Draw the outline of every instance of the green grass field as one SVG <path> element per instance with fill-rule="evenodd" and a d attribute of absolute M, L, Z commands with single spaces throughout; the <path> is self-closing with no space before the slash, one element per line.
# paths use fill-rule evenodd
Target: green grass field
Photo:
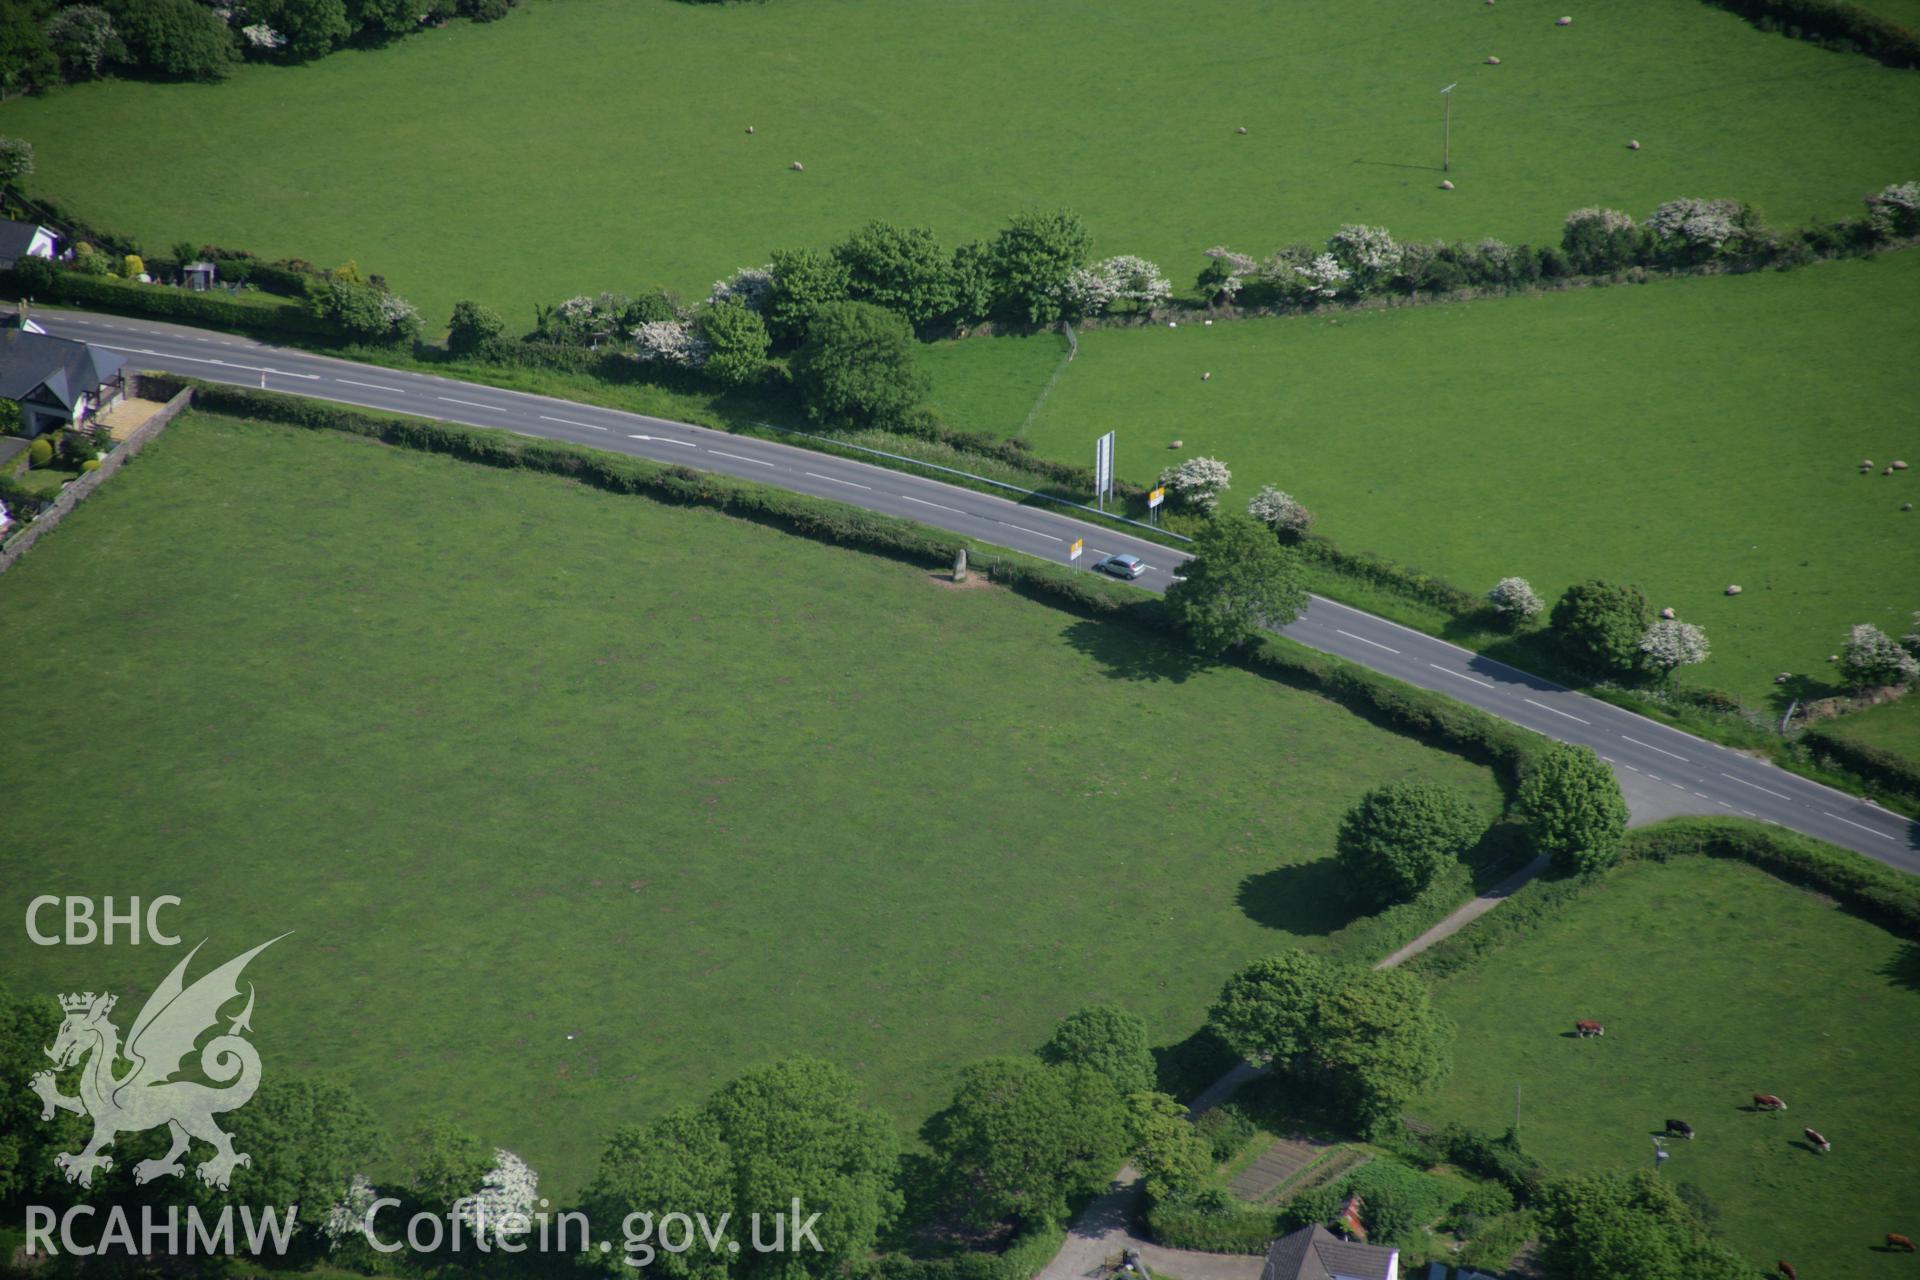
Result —
<path fill-rule="evenodd" d="M 1920 761 L 1920 697 L 1910 695 L 1899 700 L 1823 723 L 1822 727 L 1855 740 L 1896 752 L 1913 761 Z"/>
<path fill-rule="evenodd" d="M 1454 1073 L 1439 1093 L 1413 1110 L 1432 1121 L 1457 1120 L 1498 1133 L 1512 1123 L 1515 1086 L 1521 1087 L 1523 1144 L 1557 1172 L 1650 1167 L 1653 1134 L 1672 1116 L 1693 1124 L 1696 1140 L 1673 1142 L 1662 1176 L 1701 1187 L 1721 1210 L 1726 1241 L 1765 1266 L 1784 1256 L 1808 1274 L 1843 1280 L 1904 1274 L 1904 1260 L 1872 1251 L 1885 1233 L 1920 1226 L 1920 1082 L 1911 1066 L 1913 1028 L 1920 1011 L 1920 949 L 1742 864 L 1691 860 L 1625 868 L 1549 924 L 1471 972 L 1441 984 L 1435 1000 L 1460 1026 Z M 1776 1093 L 1790 1104 L 1784 1115 L 1744 1111 L 1753 1092 Z M 1603 1021 L 1606 1037 L 1581 1041 L 1570 1034 L 1578 1017 Z M 1810 1125 L 1834 1144 L 1825 1158 L 1802 1145 L 1801 1129 Z"/>
<path fill-rule="evenodd" d="M 1920 253 L 1795 270 L 1449 305 L 1166 328 L 1090 331 L 1026 436 L 1043 453 L 1090 465 L 1095 436 L 1116 429 L 1120 475 L 1147 482 L 1176 457 L 1213 454 L 1231 465 L 1240 504 L 1266 482 L 1289 489 L 1318 515 L 1317 528 L 1350 549 L 1370 549 L 1480 591 L 1509 573 L 1527 577 L 1549 602 L 1569 583 L 1593 576 L 1641 583 L 1656 607 L 1707 627 L 1715 655 L 1689 677 L 1763 703 L 1782 669 L 1822 682 L 1848 625 L 1869 620 L 1898 636 L 1920 602 L 1920 511 L 1901 512 L 1903 501 L 1920 502 L 1920 470 L 1861 476 L 1862 457 L 1883 464 L 1916 451 L 1900 407 L 1920 403 L 1920 367 L 1903 354 L 1920 348 Z M 963 393 L 1009 359 L 993 348 L 1037 340 L 1010 339 L 960 347 L 977 368 L 948 374 Z M 1008 413 L 981 409 L 980 425 L 1003 429 Z"/>
<path fill-rule="evenodd" d="M 180 895 L 173 922 L 214 961 L 293 929 L 255 964 L 258 1030 L 269 1071 L 340 1073 L 398 1134 L 444 1105 L 488 1138 L 521 1151 L 562 1192 L 579 1184 L 613 1125 L 694 1098 L 753 1063 L 799 1050 L 828 1056 L 854 1071 L 907 1132 L 944 1100 L 965 1061 L 1038 1046 L 1055 1018 L 1094 999 L 1128 1003 L 1168 1042 L 1191 1033 L 1229 970 L 1289 941 L 1320 948 L 1348 916 L 1328 863 L 1337 819 L 1367 786 L 1400 777 L 1467 786 L 1492 815 L 1502 802 L 1490 773 L 1242 671 L 1186 675 L 1162 650 L 991 588 L 956 589 L 919 570 L 720 517 L 331 435 L 186 417 L 0 581 L 0 645 L 11 721 L 58 728 L 7 786 L 4 884 L 16 921 L 33 894 Z M 0 945 L 0 970 L 16 993 L 150 989 L 179 955 L 149 947 L 35 948 L 16 927 Z"/>
<path fill-rule="evenodd" d="M 1141 252 L 1187 283 L 1215 242 L 1261 252 L 1362 219 L 1409 237 L 1553 238 L 1569 209 L 1599 202 L 1640 213 L 1676 195 L 1731 196 L 1757 203 L 1782 224 L 1858 212 L 1862 193 L 1914 176 L 1920 77 L 1761 31 L 1694 0 L 1612 0 L 1558 29 L 1559 0 L 1381 0 L 1362 9 L 1309 3 L 977 0 L 963 5 L 906 5 L 869 0 L 702 6 L 661 0 L 542 0 L 491 26 L 453 25 L 382 50 L 339 53 L 303 68 L 243 67 L 229 83 L 207 86 L 120 82 L 83 86 L 0 106 L 0 132 L 28 137 L 40 148 L 31 188 L 160 249 L 182 238 L 379 270 L 440 325 L 456 298 L 479 297 L 530 323 L 532 306 L 578 293 L 666 284 L 690 293 L 779 246 L 827 244 L 872 217 L 933 227 L 949 243 L 989 233 L 1022 208 L 1065 204 L 1081 211 L 1105 252 Z M 1441 87 L 1455 80 L 1452 193 L 1439 190 Z"/>

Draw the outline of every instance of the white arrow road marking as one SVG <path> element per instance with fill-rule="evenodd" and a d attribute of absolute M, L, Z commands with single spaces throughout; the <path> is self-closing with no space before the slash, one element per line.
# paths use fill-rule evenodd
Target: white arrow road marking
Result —
<path fill-rule="evenodd" d="M 1791 797 L 1760 785 L 1749 782 L 1722 771 L 1721 776 L 1740 784 L 1784 800 L 1791 800 Z"/>
<path fill-rule="evenodd" d="M 1522 698 L 1525 702 L 1538 708 L 1543 709 L 1585 725 L 1590 725 L 1590 722 L 1572 714 L 1529 698 Z"/>
<path fill-rule="evenodd" d="M 831 476 L 810 472 L 803 472 L 810 477 L 864 490 L 872 490 L 870 486 Z"/>
<path fill-rule="evenodd" d="M 1430 662 L 1428 665 L 1435 670 L 1467 680 L 1489 689 L 1497 688 L 1493 684 Z"/>
<path fill-rule="evenodd" d="M 1644 742 L 1622 733 L 1622 739 L 1641 747 L 1652 750 L 1685 763 L 1692 763 L 1689 759 L 1672 752 Z"/>
<path fill-rule="evenodd" d="M 1894 836 L 1826 811 L 1822 811 L 1826 816 L 1842 822 L 1885 839 L 1893 840 Z"/>
<path fill-rule="evenodd" d="M 1386 651 L 1399 656 L 1401 651 L 1359 635 L 1337 628 L 1336 633 Z"/>
<path fill-rule="evenodd" d="M 542 420 L 587 429 L 607 431 L 611 428 L 542 414 L 538 416 Z"/>

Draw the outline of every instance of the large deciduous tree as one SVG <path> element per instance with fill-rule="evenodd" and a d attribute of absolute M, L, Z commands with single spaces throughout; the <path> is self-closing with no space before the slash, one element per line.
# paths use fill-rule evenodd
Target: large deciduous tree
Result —
<path fill-rule="evenodd" d="M 732 297 L 705 309 L 699 315 L 699 333 L 710 349 L 704 368 L 708 375 L 726 387 L 743 387 L 758 381 L 766 369 L 770 340 L 765 323 L 760 314 L 739 297 Z"/>
<path fill-rule="evenodd" d="M 1390 783 L 1368 792 L 1344 819 L 1337 838 L 1337 857 L 1349 884 L 1364 901 L 1376 907 L 1411 899 L 1427 887 L 1448 865 L 1458 860 L 1479 838 L 1488 825 L 1469 797 L 1458 789 L 1430 783 Z"/>
<path fill-rule="evenodd" d="M 703 1215 L 714 1224 L 735 1211 L 733 1159 L 716 1119 L 709 1111 L 682 1107 L 643 1125 L 626 1125 L 611 1136 L 594 1177 L 583 1194 L 583 1205 L 591 1221 L 608 1224 L 607 1230 L 636 1214 L 647 1214 L 655 1224 L 669 1213 Z M 711 1250 L 696 1236 L 692 1248 L 681 1252 L 659 1250 L 649 1268 L 673 1280 L 721 1280 L 730 1274 L 734 1259 L 725 1249 Z M 593 1255 L 604 1271 L 629 1276 L 633 1271 L 625 1254 Z"/>
<path fill-rule="evenodd" d="M 830 304 L 847 301 L 850 282 L 846 266 L 836 256 L 809 249 L 775 251 L 770 266 L 771 279 L 763 306 L 763 312 L 770 334 L 776 342 L 790 346 L 802 342 L 820 309 Z"/>
<path fill-rule="evenodd" d="M 769 1224 L 776 1215 L 790 1215 L 796 1197 L 806 1215 L 820 1215 L 814 1231 L 822 1249 L 790 1239 L 786 1253 L 742 1252 L 735 1267 L 741 1276 L 824 1277 L 869 1254 L 880 1230 L 898 1213 L 901 1201 L 894 1179 L 899 1152 L 897 1135 L 885 1115 L 860 1104 L 855 1080 L 836 1065 L 800 1056 L 751 1071 L 723 1087 L 707 1104 L 721 1139 L 732 1154 L 734 1220 L 745 1223 L 756 1213 Z"/>
<path fill-rule="evenodd" d="M 1062 316 L 1063 290 L 1072 272 L 1087 261 L 1093 241 L 1076 214 L 1065 209 L 1049 213 L 1033 212 L 1017 215 L 994 239 L 991 246 L 997 312 L 1017 322 L 1036 325 L 1055 324 Z"/>
<path fill-rule="evenodd" d="M 953 264 L 929 228 L 902 228 L 878 221 L 867 224 L 834 249 L 834 256 L 846 270 L 849 297 L 889 309 L 904 317 L 916 329 L 924 330 L 954 311 Z"/>
<path fill-rule="evenodd" d="M 1282 952 L 1247 966 L 1228 980 L 1209 1013 L 1209 1024 L 1227 1045 L 1250 1062 L 1287 1064 L 1309 1051 L 1317 1032 L 1320 1008 L 1338 984 L 1341 974 L 1326 961 L 1303 951 Z"/>
<path fill-rule="evenodd" d="M 1212 519 L 1194 540 L 1194 557 L 1183 569 L 1183 578 L 1166 591 L 1167 612 L 1201 652 L 1216 656 L 1257 637 L 1264 627 L 1278 627 L 1294 621 L 1305 609 L 1308 595 L 1293 552 L 1279 543 L 1267 529 L 1249 517 L 1223 513 Z"/>
<path fill-rule="evenodd" d="M 1548 1185 L 1540 1198 L 1539 1218 L 1544 1246 L 1541 1262 L 1547 1275 L 1558 1280 L 1698 1280 L 1760 1280 L 1759 1270 L 1710 1239 L 1698 1218 L 1673 1189 L 1655 1175 L 1643 1170 L 1630 1173 L 1606 1172 L 1562 1179 Z"/>
<path fill-rule="evenodd" d="M 1646 600 L 1638 587 L 1594 580 L 1569 587 L 1551 613 L 1551 627 L 1568 656 L 1593 670 L 1623 674 L 1636 668 L 1641 656 L 1640 645 L 1648 630 L 1651 618 Z"/>
<path fill-rule="evenodd" d="M 815 313 L 806 342 L 793 361 L 794 377 L 810 415 L 818 421 L 862 426 L 898 421 L 925 395 L 929 382 L 917 366 L 914 335 L 903 317 L 867 303 L 845 302 L 823 305 Z"/>
<path fill-rule="evenodd" d="M 1530 836 L 1538 851 L 1549 856 L 1562 870 L 1591 873 L 1615 862 L 1629 815 L 1619 785 L 1609 767 L 1589 748 L 1555 743 L 1530 765 L 1516 795 Z"/>
<path fill-rule="evenodd" d="M 1144 1020 L 1128 1010 L 1112 1004 L 1094 1004 L 1081 1009 L 1061 1020 L 1039 1054 L 1045 1062 L 1080 1065 L 1096 1071 L 1107 1077 L 1123 1097 L 1154 1088 L 1155 1068 Z"/>
<path fill-rule="evenodd" d="M 1071 1196 L 1103 1186 L 1126 1151 L 1130 1128 L 1127 1108 L 1107 1077 L 1077 1064 L 1048 1065 L 1028 1056 L 987 1059 L 964 1068 L 953 1102 L 928 1122 L 927 1136 L 957 1213 L 981 1230 L 1010 1219 L 1022 1225 L 1041 1225 L 1063 1220 Z"/>
<path fill-rule="evenodd" d="M 111 0 L 105 5 L 120 36 L 126 61 L 134 67 L 175 79 L 210 80 L 225 76 L 240 57 L 233 32 L 212 10 L 191 0 Z"/>

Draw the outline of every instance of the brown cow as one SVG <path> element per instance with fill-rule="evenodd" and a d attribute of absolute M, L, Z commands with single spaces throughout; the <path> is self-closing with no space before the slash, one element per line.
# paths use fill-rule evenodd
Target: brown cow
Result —
<path fill-rule="evenodd" d="M 1785 1280 L 1798 1280 L 1798 1273 L 1791 1263 L 1783 1259 L 1777 1262 L 1778 1271 Z"/>
<path fill-rule="evenodd" d="M 1575 1027 L 1577 1035 L 1582 1038 L 1590 1036 L 1605 1036 L 1603 1024 L 1592 1020 L 1578 1020 Z"/>
<path fill-rule="evenodd" d="M 1777 1111 L 1783 1111 L 1787 1110 L 1787 1104 L 1777 1096 L 1769 1094 L 1754 1094 L 1753 1099 L 1753 1104 L 1756 1110 Z"/>
<path fill-rule="evenodd" d="M 1886 1233 L 1886 1246 L 1891 1249 L 1900 1249 L 1910 1253 L 1916 1252 L 1916 1245 L 1911 1239 L 1903 1235 L 1895 1233 Z"/>
<path fill-rule="evenodd" d="M 1802 1130 L 1806 1139 L 1822 1153 L 1830 1152 L 1831 1144 L 1822 1135 L 1812 1128 L 1806 1128 Z"/>

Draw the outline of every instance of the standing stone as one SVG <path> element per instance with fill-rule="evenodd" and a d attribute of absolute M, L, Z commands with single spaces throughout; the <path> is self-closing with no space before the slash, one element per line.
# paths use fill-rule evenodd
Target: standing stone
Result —
<path fill-rule="evenodd" d="M 967 581 L 968 571 L 966 548 L 962 547 L 956 550 L 952 573 L 953 581 L 960 583 Z"/>

